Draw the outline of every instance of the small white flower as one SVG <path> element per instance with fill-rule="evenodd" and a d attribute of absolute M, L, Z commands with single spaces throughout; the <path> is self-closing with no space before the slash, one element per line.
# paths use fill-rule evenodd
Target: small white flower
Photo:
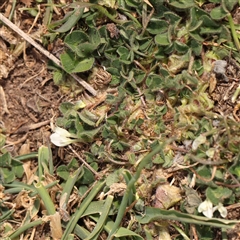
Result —
<path fill-rule="evenodd" d="M 53 144 L 59 147 L 61 147 L 66 146 L 70 144 L 79 141 L 76 138 L 78 137 L 74 134 L 69 133 L 68 131 L 64 129 L 59 127 L 55 127 L 54 131 L 56 132 L 52 134 L 51 133 L 50 139 Z"/>
<path fill-rule="evenodd" d="M 213 205 L 211 201 L 207 199 L 199 205 L 198 210 L 199 213 L 204 213 L 202 214 L 209 218 L 212 218 L 213 216 Z"/>
<path fill-rule="evenodd" d="M 213 213 L 217 210 L 218 210 L 220 214 L 224 219 L 227 215 L 227 209 L 221 204 L 223 203 L 219 203 L 217 206 L 213 207 L 213 205 L 211 201 L 207 199 L 199 205 L 198 210 L 199 213 L 203 213 L 203 215 L 207 216 L 205 217 L 211 218 L 213 217 Z"/>

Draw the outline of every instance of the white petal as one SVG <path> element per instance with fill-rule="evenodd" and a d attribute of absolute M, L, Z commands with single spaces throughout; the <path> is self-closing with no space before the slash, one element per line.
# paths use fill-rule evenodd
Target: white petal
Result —
<path fill-rule="evenodd" d="M 204 215 L 209 218 L 212 218 L 213 214 L 213 207 L 212 202 L 207 199 L 205 201 L 200 204 L 198 208 L 198 212 L 201 213 L 202 211 L 203 215 Z"/>
<path fill-rule="evenodd" d="M 68 137 L 72 137 L 72 134 L 68 132 L 68 131 L 63 128 L 61 128 L 57 126 L 55 128 L 55 133 L 56 133 L 61 136 Z"/>
<path fill-rule="evenodd" d="M 67 137 L 61 136 L 57 133 L 53 133 L 52 135 L 51 133 L 50 139 L 53 144 L 59 147 L 67 146 L 68 145 L 72 143 L 78 141 L 75 139 L 71 139 Z"/>
<path fill-rule="evenodd" d="M 218 206 L 218 210 L 221 216 L 224 218 L 227 216 L 227 209 L 221 204 L 223 203 L 219 203 Z"/>

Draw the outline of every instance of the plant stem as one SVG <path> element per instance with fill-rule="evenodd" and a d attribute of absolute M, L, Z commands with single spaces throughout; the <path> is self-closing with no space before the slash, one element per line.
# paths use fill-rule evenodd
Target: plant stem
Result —
<path fill-rule="evenodd" d="M 38 156 L 38 152 L 32 152 L 32 153 L 21 155 L 13 158 L 19 161 L 28 160 L 32 158 L 37 158 Z"/>
<path fill-rule="evenodd" d="M 228 13 L 228 19 L 232 35 L 235 45 L 238 51 L 240 51 L 240 45 L 238 37 L 236 31 L 232 16 L 230 15 L 232 14 Z"/>

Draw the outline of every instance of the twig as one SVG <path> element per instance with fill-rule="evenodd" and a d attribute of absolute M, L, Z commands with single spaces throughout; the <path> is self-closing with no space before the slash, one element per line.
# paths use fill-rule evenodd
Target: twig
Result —
<path fill-rule="evenodd" d="M 69 145 L 68 147 L 72 150 L 72 151 L 79 159 L 80 160 L 81 160 L 84 165 L 94 174 L 96 178 L 99 178 L 99 174 L 86 162 L 83 158 L 81 158 L 79 154 Z"/>
<path fill-rule="evenodd" d="M 18 129 L 17 133 L 26 132 L 28 132 L 30 130 L 34 130 L 41 127 L 46 125 L 50 123 L 50 120 L 45 120 L 47 121 L 40 122 L 35 124 L 31 124 L 27 126 L 24 126 L 19 129 Z"/>
<path fill-rule="evenodd" d="M 45 69 L 44 67 L 43 67 L 40 72 L 39 72 L 33 76 L 30 77 L 23 82 L 19 87 L 20 88 L 22 88 L 24 84 L 25 84 L 29 81 L 35 78 L 42 73 Z"/>
<path fill-rule="evenodd" d="M 28 42 L 37 49 L 49 59 L 53 61 L 57 66 L 64 70 L 63 66 L 61 64 L 60 60 L 46 50 L 40 45 L 36 42 L 28 35 L 20 29 L 3 15 L 0 12 L 0 21 L 2 21 L 4 23 L 14 31 L 17 33 Z M 93 95 L 95 96 L 97 95 L 97 91 L 91 86 L 86 82 L 75 74 L 70 74 L 74 79 L 86 89 Z"/>
<path fill-rule="evenodd" d="M 28 133 L 26 134 L 21 138 L 16 141 L 12 141 L 8 140 L 5 142 L 9 145 L 15 145 L 23 142 L 27 139 L 28 135 Z"/>
<path fill-rule="evenodd" d="M 38 12 L 36 16 L 32 25 L 28 31 L 27 35 L 28 33 L 29 35 L 35 25 L 40 15 L 41 11 L 40 7 L 41 6 L 37 5 L 38 8 Z"/>

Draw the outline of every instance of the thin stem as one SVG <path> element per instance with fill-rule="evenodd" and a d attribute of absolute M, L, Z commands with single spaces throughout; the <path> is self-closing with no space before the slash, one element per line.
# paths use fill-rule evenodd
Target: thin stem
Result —
<path fill-rule="evenodd" d="M 236 31 L 232 16 L 230 15 L 232 14 L 228 13 L 228 19 L 232 35 L 235 45 L 238 51 L 240 51 L 240 45 L 238 37 Z"/>
<path fill-rule="evenodd" d="M 37 158 L 38 156 L 38 152 L 33 152 L 31 153 L 22 155 L 15 157 L 14 158 L 14 159 L 19 161 L 28 160 L 32 158 Z"/>
<path fill-rule="evenodd" d="M 12 20 L 14 13 L 17 1 L 18 0 L 13 0 L 12 5 L 11 11 L 9 16 L 9 20 Z"/>

